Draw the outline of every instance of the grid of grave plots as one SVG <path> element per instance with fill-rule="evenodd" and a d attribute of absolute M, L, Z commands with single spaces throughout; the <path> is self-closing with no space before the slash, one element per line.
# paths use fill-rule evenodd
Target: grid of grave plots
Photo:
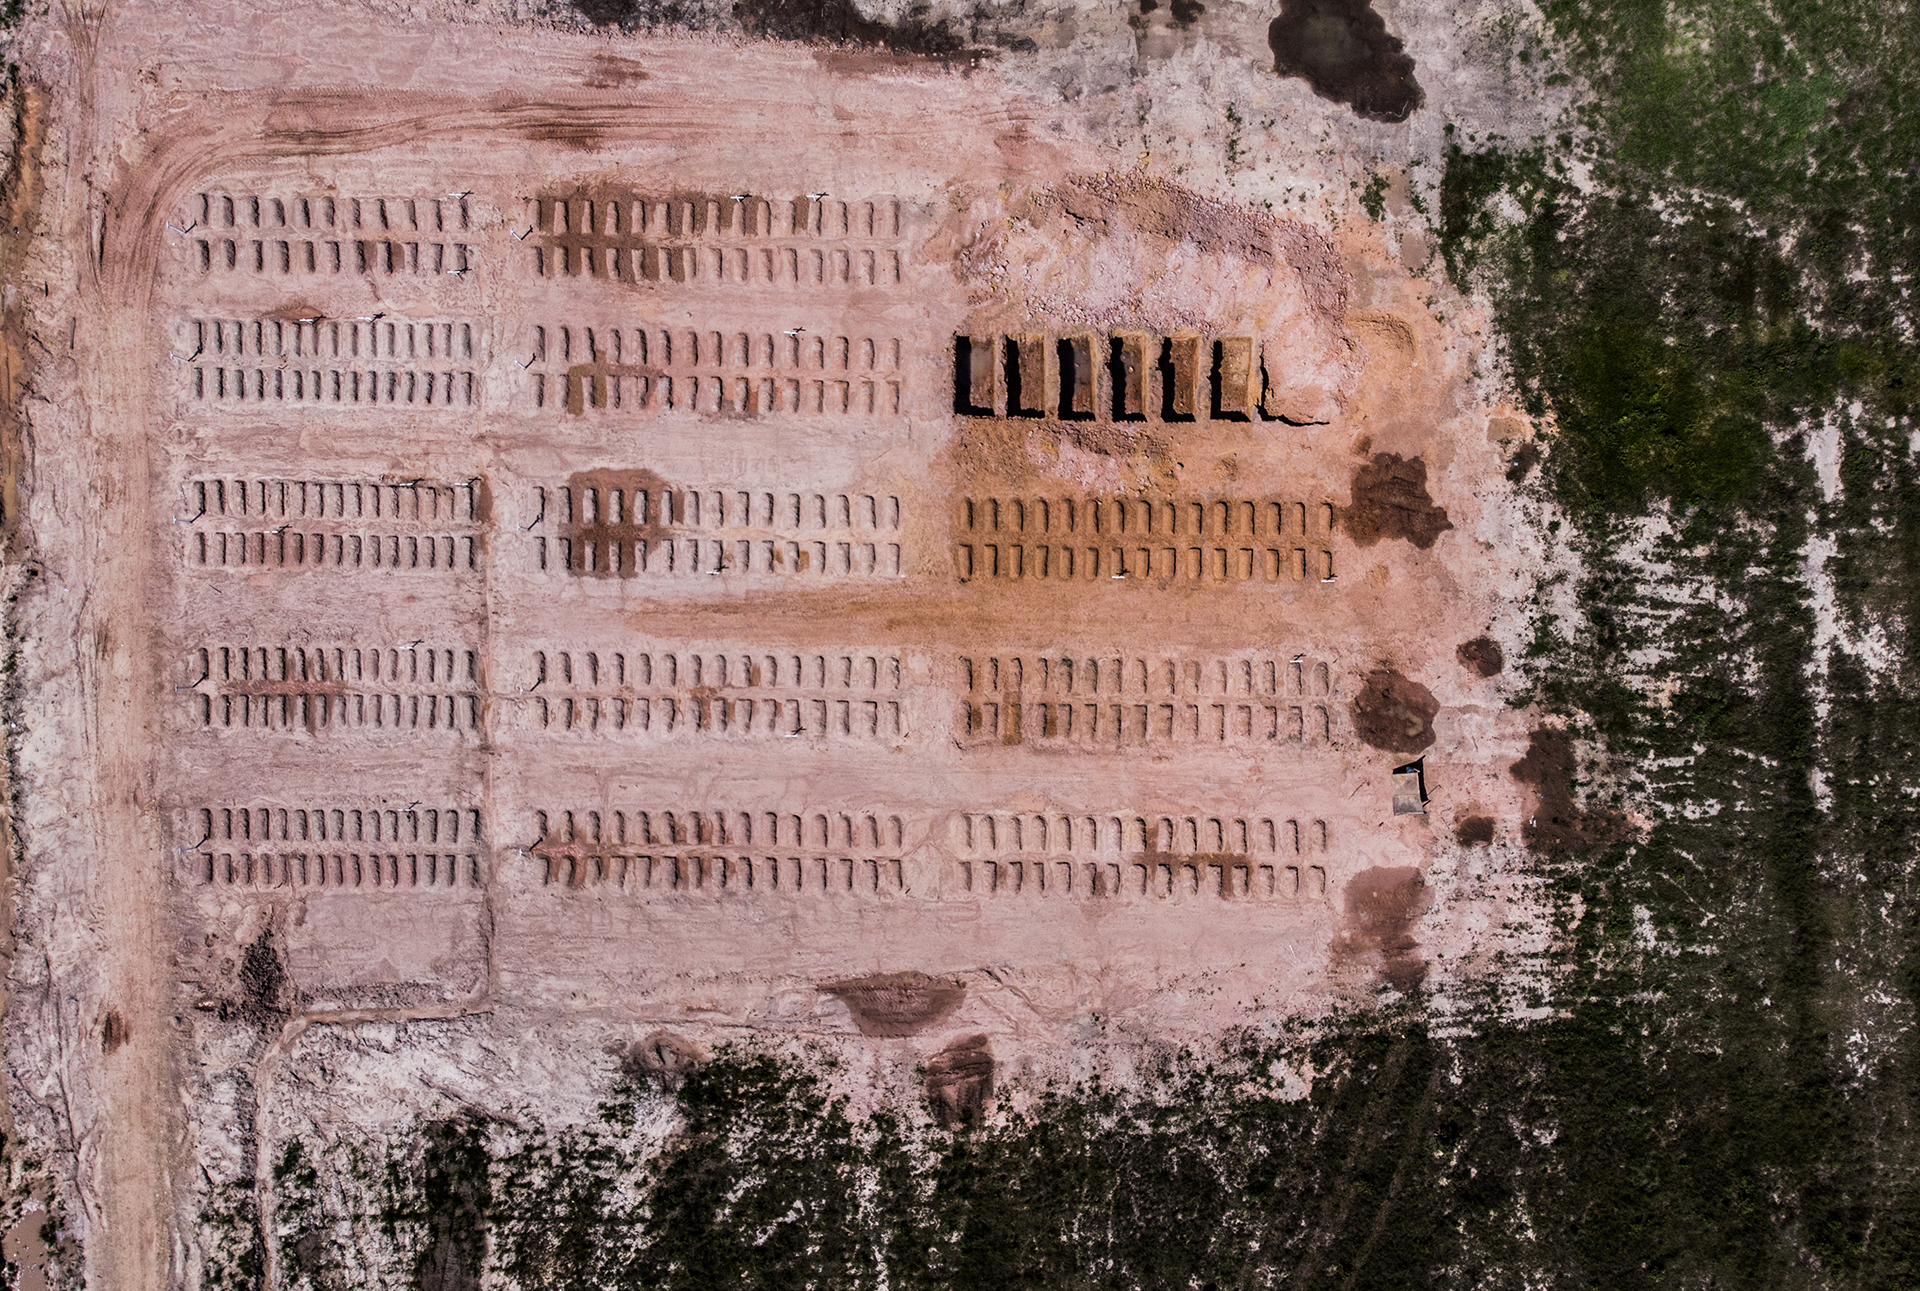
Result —
<path fill-rule="evenodd" d="M 703 327 L 668 329 L 619 323 L 537 325 L 527 331 L 515 363 L 525 374 L 533 408 L 561 410 L 576 416 L 599 412 L 787 414 L 866 416 L 901 413 L 904 387 L 903 340 L 899 336 L 847 334 L 832 326 L 795 326 L 776 331 L 716 320 Z"/>
<path fill-rule="evenodd" d="M 900 201 L 884 196 L 850 200 L 819 193 L 781 199 L 748 193 L 707 195 L 663 194 L 604 187 L 549 192 L 529 202 L 528 229 L 518 235 L 535 276 L 598 279 L 661 291 L 705 285 L 783 289 L 790 292 L 859 292 L 901 285 L 909 214 Z"/>
<path fill-rule="evenodd" d="M 350 806 L 208 805 L 193 813 L 198 841 L 184 849 L 188 884 L 269 893 L 288 890 L 433 893 L 486 886 L 487 874 L 479 810 L 454 806 L 424 807 L 413 801 L 401 807 L 364 803 Z"/>
<path fill-rule="evenodd" d="M 807 737 L 841 741 L 892 742 L 906 736 L 905 668 L 898 652 L 856 650 L 818 651 L 671 648 L 543 649 L 529 651 L 517 700 L 528 724 L 546 733 L 669 741 L 728 739 L 752 741 Z"/>
<path fill-rule="evenodd" d="M 481 732 L 485 704 L 476 649 L 416 642 L 382 647 L 367 644 L 273 645 L 230 642 L 200 647 L 190 652 L 186 684 L 175 689 L 189 704 L 189 725 L 222 731 L 284 736 L 318 736 L 349 732 L 384 735 Z"/>
<path fill-rule="evenodd" d="M 1020 744 L 1098 751 L 1181 746 L 1253 747 L 1329 745 L 1345 734 L 1341 710 L 1333 698 L 1334 672 L 1328 662 L 1300 655 L 1152 656 L 1060 652 L 959 656 L 950 673 L 959 696 L 958 725 L 968 743 L 987 747 Z"/>
<path fill-rule="evenodd" d="M 788 812 L 691 806 L 535 812 L 538 839 L 528 851 L 543 886 L 606 888 L 639 896 L 675 894 L 714 896 L 884 895 L 904 893 L 905 822 L 900 814 L 886 811 L 841 809 Z"/>
<path fill-rule="evenodd" d="M 441 482 L 422 479 L 393 482 L 370 479 L 326 480 L 224 476 L 189 480 L 185 500 L 185 562 L 190 569 L 256 572 L 373 572 L 446 576 L 477 572 L 484 547 L 484 493 L 477 481 Z"/>
<path fill-rule="evenodd" d="M 1279 498 L 1085 497 L 969 497 L 958 500 L 954 517 L 954 570 L 960 581 L 992 584 L 1026 580 L 1048 580 L 1086 585 L 1111 581 L 1225 587 L 1286 583 L 1334 583 L 1333 508 L 1330 502 Z"/>
<path fill-rule="evenodd" d="M 172 230 L 181 235 L 200 274 L 290 278 L 350 276 L 441 275 L 464 279 L 478 266 L 467 195 L 388 197 L 345 197 L 336 195 L 209 190 L 193 194 Z"/>
<path fill-rule="evenodd" d="M 536 488 L 533 502 L 535 518 L 527 528 L 537 570 L 593 578 L 681 578 L 718 574 L 752 574 L 785 577 L 900 577 L 903 568 L 902 509 L 899 496 L 880 493 L 777 490 L 763 487 L 695 487 L 668 483 L 643 471 L 599 471 L 579 474 L 566 483 Z"/>
<path fill-rule="evenodd" d="M 313 316 L 292 319 L 256 316 L 248 318 L 194 318 L 185 325 L 182 344 L 188 397 L 198 405 L 249 409 L 262 404 L 290 408 L 406 408 L 428 411 L 475 407 L 479 401 L 483 327 L 472 319 L 409 319 L 386 316 L 342 319 Z"/>
<path fill-rule="evenodd" d="M 1266 815 L 1166 814 L 1130 810 L 1099 813 L 1025 813 L 983 810 L 961 813 L 957 819 L 958 848 L 954 864 L 959 891 L 981 896 L 1139 897 L 1169 899 L 1323 899 L 1329 891 L 1330 829 L 1326 820 Z"/>

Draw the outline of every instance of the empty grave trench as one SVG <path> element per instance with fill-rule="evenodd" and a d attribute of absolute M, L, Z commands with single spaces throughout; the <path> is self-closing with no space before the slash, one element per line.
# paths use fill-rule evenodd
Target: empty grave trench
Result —
<path fill-rule="evenodd" d="M 903 411 L 903 381 L 897 376 L 881 379 L 787 377 L 743 372 L 727 374 L 672 373 L 611 366 L 583 372 L 552 373 L 528 372 L 533 407 L 560 406 L 576 416 L 603 409 L 626 412 L 840 415 L 854 416 L 897 415 Z"/>
<path fill-rule="evenodd" d="M 187 480 L 183 522 L 191 524 L 184 554 L 189 566 L 243 568 L 428 570 L 443 572 L 478 570 L 481 546 L 476 537 L 487 521 L 484 487 L 476 481 L 462 483 L 214 477 Z M 241 521 L 237 529 L 222 528 L 220 521 Z"/>
<path fill-rule="evenodd" d="M 415 645 L 382 649 L 357 646 L 208 646 L 192 651 L 189 661 L 190 684 L 265 684 L 399 682 L 409 684 L 462 682 L 476 685 L 479 679 L 479 655 L 472 649 Z"/>
<path fill-rule="evenodd" d="M 741 573 L 899 576 L 903 570 L 903 545 L 894 539 L 902 525 L 902 509 L 898 495 L 779 492 L 763 489 L 706 489 L 665 486 L 643 472 L 606 472 L 593 482 L 535 489 L 533 533 L 537 569 L 560 569 L 581 576 L 618 577 L 726 572 Z"/>
<path fill-rule="evenodd" d="M 1191 702 L 1131 703 L 1007 698 L 965 704 L 958 716 L 968 742 L 985 746 L 1024 744 L 1056 745 L 1089 750 L 1146 749 L 1159 745 L 1332 744 L 1344 732 L 1334 707 L 1324 704 L 1195 703 Z"/>
<path fill-rule="evenodd" d="M 1058 815 L 979 812 L 959 815 L 959 855 L 954 861 L 961 890 L 984 895 L 1056 894 L 1077 896 L 1315 898 L 1326 895 L 1329 835 L 1326 821 L 1239 816 Z"/>
<path fill-rule="evenodd" d="M 841 492 L 804 492 L 738 487 L 691 487 L 641 482 L 642 472 L 605 472 L 601 482 L 535 488 L 532 500 L 537 513 L 533 527 L 550 523 L 579 533 L 601 528 L 679 528 L 701 530 L 748 528 L 779 533 L 826 529 L 899 530 L 903 511 L 897 495 Z"/>
<path fill-rule="evenodd" d="M 634 891 L 729 893 L 899 893 L 905 891 L 903 861 L 898 858 L 775 856 L 616 854 L 535 848 L 531 853 L 541 870 L 543 886 L 575 887 L 607 886 Z"/>
<path fill-rule="evenodd" d="M 228 229 L 367 230 L 413 232 L 465 231 L 471 227 L 469 208 L 464 196 L 453 198 L 344 198 L 328 195 L 237 194 L 224 191 L 207 191 L 195 194 L 193 221 L 211 230 Z"/>
<path fill-rule="evenodd" d="M 713 809 L 647 809 L 535 813 L 538 839 L 528 852 L 542 868 L 542 884 L 578 887 L 590 883 L 636 889 L 801 891 L 810 887 L 825 891 L 860 891 L 860 877 L 868 876 L 867 891 L 901 890 L 905 826 L 901 815 L 867 811 L 787 813 Z M 707 854 L 706 847 L 808 849 L 837 854 L 816 856 L 766 856 Z"/>
<path fill-rule="evenodd" d="M 360 647 L 218 646 L 194 650 L 189 662 L 188 701 L 198 725 L 212 728 L 286 732 L 338 729 L 405 730 L 479 730 L 482 719 L 478 653 L 449 647 L 371 649 Z"/>
<path fill-rule="evenodd" d="M 315 317 L 300 319 L 260 318 L 249 320 L 193 319 L 188 326 L 187 339 L 194 347 L 192 353 L 213 359 L 294 361 L 299 360 L 361 360 L 390 363 L 435 360 L 473 361 L 476 357 L 475 333 L 478 326 L 473 320 L 329 319 Z"/>
<path fill-rule="evenodd" d="M 1111 854 L 1148 853 L 1164 854 L 1325 855 L 1330 845 L 1329 828 L 1325 820 L 1296 818 L 1153 814 L 1132 812 L 1089 814 L 1007 813 L 980 811 L 960 813 L 956 819 L 959 852 L 964 856 L 1038 853 Z"/>
<path fill-rule="evenodd" d="M 1230 855 L 1218 857 L 1144 857 L 1124 861 L 1090 862 L 1027 860 L 956 860 L 960 890 L 969 895 L 995 896 L 1132 897 L 1155 899 L 1323 899 L 1329 890 L 1325 865 L 1253 861 L 1243 856 Z"/>
<path fill-rule="evenodd" d="M 206 806 L 194 813 L 200 840 L 194 847 L 207 843 L 290 842 L 298 841 L 444 843 L 480 842 L 483 817 L 477 808 L 310 807 L 264 806 Z"/>
<path fill-rule="evenodd" d="M 222 405 L 277 403 L 292 406 L 418 406 L 428 408 L 475 407 L 480 394 L 474 371 L 380 368 L 211 367 L 196 365 L 191 372 L 190 394 L 193 401 Z"/>
<path fill-rule="evenodd" d="M 1249 336 L 1204 337 L 1191 333 L 1164 337 L 1122 333 L 1103 336 L 955 336 L 953 411 L 964 417 L 1053 418 L 1070 421 L 1189 422 L 1204 420 L 1250 421 L 1264 418 L 1265 369 L 1256 339 Z"/>
<path fill-rule="evenodd" d="M 190 566 L 221 569 L 243 569 L 428 571 L 440 573 L 471 573 L 480 570 L 480 543 L 470 534 L 441 534 L 357 532 L 316 532 L 283 526 L 270 530 L 241 531 L 196 527 L 186 536 L 186 561 Z"/>
<path fill-rule="evenodd" d="M 1307 659 L 1304 655 L 1225 658 L 1160 657 L 1064 654 L 965 656 L 957 657 L 957 679 L 968 694 L 1147 695 L 1208 694 L 1226 696 L 1330 696 L 1334 674 L 1328 662 Z"/>
<path fill-rule="evenodd" d="M 843 698 L 853 692 L 882 696 L 902 688 L 902 660 L 898 655 L 657 652 L 611 652 L 535 651 L 533 681 L 525 690 L 543 692 L 532 699 L 541 728 L 603 733 L 802 736 L 813 735 L 894 739 L 905 734 L 903 705 L 898 698 Z"/>
<path fill-rule="evenodd" d="M 377 519 L 430 524 L 481 523 L 480 493 L 475 483 L 437 483 L 418 479 L 402 483 L 361 480 L 325 480 L 213 477 L 188 481 L 185 500 L 193 513 L 186 519 L 197 520 L 205 516 L 258 518 Z"/>
<path fill-rule="evenodd" d="M 298 888 L 370 891 L 429 891 L 484 887 L 482 857 L 476 853 L 429 853 L 317 852 L 206 852 L 199 855 L 194 879 L 201 885 L 262 890 Z"/>
<path fill-rule="evenodd" d="M 887 240 L 901 237 L 908 224 L 907 208 L 898 200 L 884 195 L 853 202 L 816 194 L 780 199 L 750 194 L 698 196 L 664 196 L 610 190 L 554 192 L 532 199 L 534 227 L 542 236 L 694 238 L 707 236 L 746 240 L 771 237 L 823 239 Z"/>
<path fill-rule="evenodd" d="M 590 844 L 661 846 L 694 845 L 785 846 L 896 851 L 906 845 L 904 817 L 885 811 L 837 809 L 794 813 L 712 808 L 646 808 L 540 811 L 533 814 L 538 848 Z"/>
<path fill-rule="evenodd" d="M 904 281 L 904 263 L 901 251 L 884 248 L 735 247 L 715 245 L 685 245 L 633 244 L 552 239 L 532 244 L 533 270 L 538 277 L 593 277 L 633 283 L 720 283 L 857 288 L 895 287 Z"/>
<path fill-rule="evenodd" d="M 416 405 L 424 408 L 474 407 L 480 395 L 472 320 L 447 321 L 284 319 L 225 320 L 196 318 L 188 327 L 188 394 L 193 401 L 221 405 L 269 403 L 321 407 Z"/>
<path fill-rule="evenodd" d="M 903 659 L 898 655 L 852 652 L 794 654 L 745 651 L 565 651 L 533 651 L 533 683 L 596 687 L 676 687 L 781 688 L 899 690 L 903 684 Z"/>
<path fill-rule="evenodd" d="M 764 538 L 626 537 L 617 533 L 604 538 L 536 537 L 534 556 L 538 571 L 561 570 L 577 576 L 625 578 L 639 576 L 738 574 L 902 577 L 905 567 L 901 543 Z"/>
<path fill-rule="evenodd" d="M 334 730 L 381 732 L 477 732 L 483 729 L 483 700 L 478 693 L 302 691 L 265 694 L 241 691 L 197 695 L 192 705 L 193 721 L 204 728 L 277 733 L 316 733 Z"/>
<path fill-rule="evenodd" d="M 570 370 L 630 369 L 759 368 L 821 372 L 895 372 L 902 368 L 905 351 L 900 337 L 836 335 L 825 329 L 796 327 L 777 332 L 728 328 L 660 329 L 622 325 L 540 327 L 531 328 L 529 368 L 564 367 Z"/>
<path fill-rule="evenodd" d="M 837 737 L 874 740 L 903 738 L 908 734 L 904 709 L 900 701 L 831 699 L 826 697 L 758 698 L 695 695 L 639 696 L 567 696 L 534 700 L 535 721 L 541 729 L 592 734 L 623 733 L 661 738 L 685 736 Z"/>

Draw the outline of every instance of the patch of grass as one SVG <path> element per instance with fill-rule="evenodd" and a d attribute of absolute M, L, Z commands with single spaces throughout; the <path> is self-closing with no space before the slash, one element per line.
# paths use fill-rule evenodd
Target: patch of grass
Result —
<path fill-rule="evenodd" d="M 1386 176 L 1377 172 L 1370 174 L 1367 183 L 1361 192 L 1360 199 L 1362 208 L 1371 220 L 1378 222 L 1385 218 L 1386 210 L 1385 201 L 1390 182 Z"/>
<path fill-rule="evenodd" d="M 1557 1052 L 1554 1076 L 1514 1084 L 1558 1113 L 1554 1174 L 1525 1183 L 1542 1266 L 1561 1272 L 1604 1270 L 1603 1285 L 1895 1286 L 1914 1276 L 1913 1186 L 1919 1057 L 1908 1028 L 1864 1005 L 1869 996 L 1920 1007 L 1912 804 L 1897 794 L 1915 745 L 1912 648 L 1915 479 L 1908 437 L 1916 356 L 1904 283 L 1916 269 L 1914 147 L 1920 140 L 1915 43 L 1893 16 L 1866 4 L 1766 7 L 1736 2 L 1706 6 L 1548 4 L 1547 19 L 1596 95 L 1582 108 L 1584 140 L 1524 151 L 1451 149 L 1441 191 L 1442 256 L 1455 282 L 1490 292 L 1514 380 L 1533 414 L 1551 420 L 1543 487 L 1576 521 L 1572 538 L 1585 560 L 1572 639 L 1538 642 L 1539 697 L 1602 738 L 1652 819 L 1647 841 L 1569 866 L 1560 884 L 1589 910 L 1575 952 L 1587 993 L 1569 1019 L 1530 1036 Z M 1871 671 L 1845 646 L 1821 647 L 1805 562 L 1816 538 L 1831 544 L 1837 613 L 1894 644 L 1895 658 Z M 1841 496 L 1829 503 L 1809 463 L 1808 433 L 1837 417 L 1844 427 Z M 1649 564 L 1617 555 L 1638 516 L 1663 517 Z M 1842 1056 L 1842 1033 L 1875 1055 L 1863 1068 Z M 1824 718 L 1809 683 L 1827 688 Z"/>

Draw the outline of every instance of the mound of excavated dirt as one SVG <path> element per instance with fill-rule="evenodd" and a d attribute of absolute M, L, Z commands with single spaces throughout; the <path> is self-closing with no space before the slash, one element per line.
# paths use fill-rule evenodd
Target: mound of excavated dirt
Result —
<path fill-rule="evenodd" d="M 1356 471 L 1351 484 L 1352 504 L 1341 512 L 1341 521 L 1349 536 L 1360 546 L 1371 546 L 1383 539 L 1404 539 L 1423 550 L 1431 548 L 1441 533 L 1454 528 L 1444 508 L 1435 504 L 1427 489 L 1427 466 L 1421 458 L 1404 459 L 1397 454 L 1380 453 Z"/>
<path fill-rule="evenodd" d="M 697 1045 L 670 1032 L 659 1030 L 618 1051 L 623 1072 L 630 1077 L 656 1083 L 667 1088 L 676 1088 L 690 1072 L 704 1061 L 705 1055 Z"/>
<path fill-rule="evenodd" d="M 1460 663 L 1480 677 L 1489 678 L 1500 674 L 1504 668 L 1504 654 L 1499 644 L 1488 637 L 1483 636 L 1459 645 L 1456 654 Z"/>
<path fill-rule="evenodd" d="M 924 1067 L 923 1082 L 935 1119 L 944 1127 L 953 1128 L 965 1122 L 980 1119 L 992 1090 L 995 1065 L 987 1035 L 979 1034 L 955 1041 L 931 1057 Z"/>
<path fill-rule="evenodd" d="M 1492 844 L 1495 831 L 1495 821 L 1490 817 L 1482 815 L 1468 815 L 1458 820 L 1455 829 L 1455 838 L 1458 843 L 1464 846 Z"/>
<path fill-rule="evenodd" d="M 1371 0 L 1286 0 L 1279 17 L 1270 24 L 1268 37 L 1278 75 L 1305 78 L 1317 95 L 1348 105 L 1363 118 L 1391 122 L 1405 121 L 1424 101 L 1424 94 L 1415 77 L 1415 60 L 1404 52 L 1402 41 L 1388 33 L 1384 19 L 1372 9 Z"/>
<path fill-rule="evenodd" d="M 1431 746 L 1435 739 L 1432 724 L 1440 706 L 1426 687 L 1393 670 L 1379 669 L 1368 674 L 1361 692 L 1353 700 L 1350 707 L 1355 731 L 1363 741 L 1375 748 L 1400 753 L 1417 753 Z"/>
<path fill-rule="evenodd" d="M 937 979 L 918 972 L 876 975 L 832 983 L 820 988 L 846 1002 L 861 1035 L 883 1037 L 913 1036 L 953 1014 L 965 997 L 965 984 L 953 979 Z"/>

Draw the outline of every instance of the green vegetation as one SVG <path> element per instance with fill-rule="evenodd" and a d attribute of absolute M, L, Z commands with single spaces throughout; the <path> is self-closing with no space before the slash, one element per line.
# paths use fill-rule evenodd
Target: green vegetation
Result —
<path fill-rule="evenodd" d="M 1542 1270 L 1588 1268 L 1601 1233 L 1648 1262 L 1638 1280 L 1657 1285 L 1906 1286 L 1920 1280 L 1915 1104 L 1920 1062 L 1909 1028 L 1920 1005 L 1911 769 L 1916 465 L 1910 439 L 1916 358 L 1906 286 L 1916 268 L 1920 69 L 1912 26 L 1874 5 L 1546 6 L 1551 26 L 1594 91 L 1574 135 L 1522 151 L 1451 149 L 1441 195 L 1442 251 L 1456 283 L 1490 291 L 1515 379 L 1534 414 L 1553 418 L 1544 481 L 1584 562 L 1577 629 L 1535 659 L 1536 696 L 1599 738 L 1652 823 L 1646 842 L 1589 858 L 1562 881 L 1587 904 L 1577 943 L 1581 1005 L 1534 1039 L 1572 1046 L 1552 1066 L 1592 1104 L 1613 1109 L 1611 1132 L 1568 1136 L 1555 1155 L 1569 1185 L 1550 1208 L 1529 1181 Z M 1847 630 L 1880 633 L 1886 659 L 1870 670 L 1858 647 L 1820 638 L 1812 601 L 1826 577 Z M 1840 494 L 1829 501 L 1810 458 L 1810 436 L 1824 428 L 1840 442 Z M 1622 556 L 1646 516 L 1660 518 L 1643 559 Z M 1635 956 L 1623 939 L 1637 921 L 1663 952 Z M 1831 564 L 1809 563 L 1816 542 L 1833 544 Z"/>
<path fill-rule="evenodd" d="M 250 1291 L 260 1285 L 265 1267 L 259 1236 L 258 1205 L 252 1180 L 234 1179 L 215 1185 L 200 1216 L 200 1239 L 204 1262 L 200 1283 L 211 1291 Z"/>
<path fill-rule="evenodd" d="M 1371 174 L 1360 196 L 1361 206 L 1371 220 L 1377 222 L 1385 218 L 1386 210 L 1386 196 L 1389 186 L 1389 179 L 1383 174 L 1376 172 Z"/>

